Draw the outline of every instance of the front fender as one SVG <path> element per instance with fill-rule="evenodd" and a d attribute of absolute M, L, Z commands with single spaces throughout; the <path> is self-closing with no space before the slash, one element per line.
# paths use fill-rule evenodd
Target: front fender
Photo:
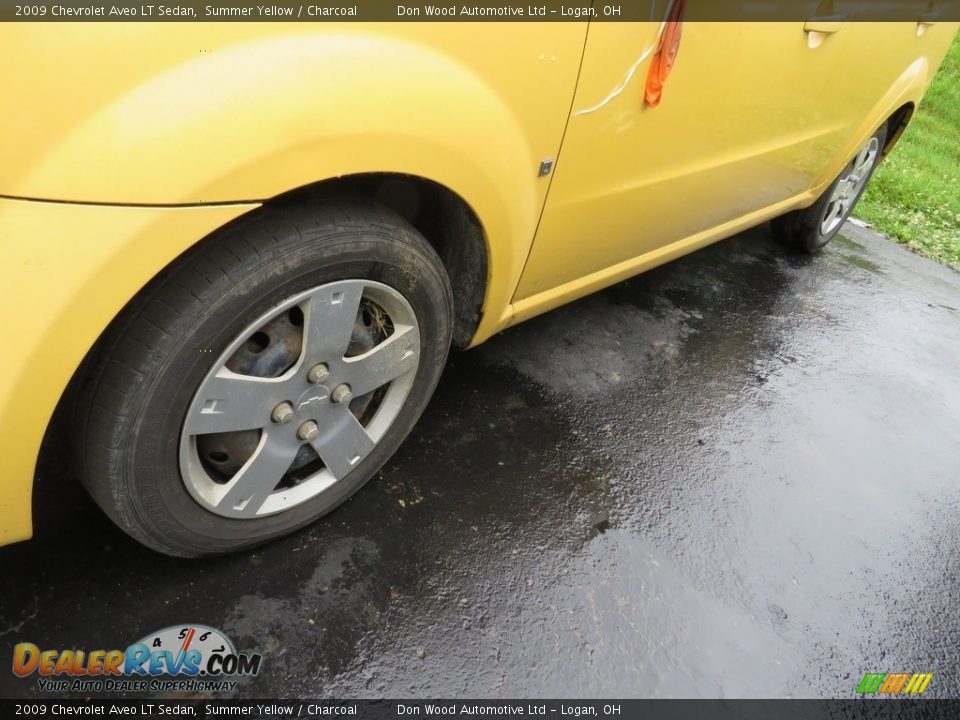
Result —
<path fill-rule="evenodd" d="M 10 161 L 0 166 L 0 194 L 16 197 L 137 205 L 260 201 L 324 179 L 366 172 L 404 173 L 432 180 L 462 196 L 480 219 L 487 237 L 489 278 L 482 334 L 493 332 L 505 312 L 527 254 L 546 192 L 546 182 L 536 177 L 540 159 L 556 156 L 573 89 L 585 25 L 549 24 L 500 30 L 487 23 L 471 30 L 416 26 L 235 24 L 196 27 L 185 24 L 111 26 L 100 35 L 101 47 L 90 47 L 90 25 L 4 29 L 0 63 L 34 68 L 29 88 L 20 75 L 7 80 L 21 100 L 0 123 L 0 137 L 8 138 Z M 507 58 L 490 57 L 480 33 L 499 31 L 498 52 L 507 51 Z M 82 67 L 69 64 L 72 52 L 83 58 Z M 510 45 L 517 47 L 517 62 L 511 64 Z"/>

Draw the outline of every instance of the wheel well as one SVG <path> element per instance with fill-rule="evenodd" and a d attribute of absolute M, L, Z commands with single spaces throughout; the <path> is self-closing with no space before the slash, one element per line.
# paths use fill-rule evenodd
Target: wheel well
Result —
<path fill-rule="evenodd" d="M 905 104 L 899 108 L 891 115 L 887 121 L 887 136 L 885 145 L 881 157 L 885 157 L 893 148 L 901 136 L 908 124 L 913 114 L 915 105 L 911 102 Z"/>
<path fill-rule="evenodd" d="M 410 222 L 436 250 L 444 265 L 454 291 L 455 309 L 453 344 L 455 348 L 465 348 L 471 341 L 482 316 L 488 269 L 487 250 L 484 232 L 474 212 L 461 197 L 440 184 L 409 175 L 376 173 L 350 176 L 323 181 L 291 191 L 268 201 L 267 205 L 302 204 L 333 196 L 347 196 L 368 198 L 389 207 Z"/>
<path fill-rule="evenodd" d="M 481 318 L 487 282 L 488 259 L 484 232 L 474 212 L 462 198 L 443 186 L 417 177 L 395 174 L 365 174 L 328 180 L 285 193 L 263 203 L 264 205 L 301 204 L 332 196 L 364 197 L 386 205 L 413 224 L 436 250 L 445 267 L 454 290 L 454 311 L 453 346 L 464 349 L 471 341 Z M 38 464 L 53 458 L 68 457 L 71 452 L 67 438 L 70 434 L 52 433 L 51 428 L 68 426 L 74 421 L 81 390 L 103 347 L 105 330 L 89 350 L 69 381 L 48 423 L 38 456 Z M 112 327 L 123 315 L 124 309 L 107 326 Z M 166 272 L 164 268 L 154 279 Z"/>

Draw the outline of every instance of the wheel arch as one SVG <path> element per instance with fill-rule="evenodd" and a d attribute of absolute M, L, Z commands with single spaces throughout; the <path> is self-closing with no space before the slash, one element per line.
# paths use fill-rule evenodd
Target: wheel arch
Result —
<path fill-rule="evenodd" d="M 811 195 L 811 203 L 833 181 L 847 163 L 880 126 L 888 124 L 887 138 L 882 157 L 886 156 L 898 141 L 912 116 L 914 109 L 921 99 L 932 77 L 930 61 L 924 56 L 911 63 L 889 87 L 886 93 L 876 101 L 870 111 L 864 114 L 862 121 L 850 135 L 847 141 L 820 175 Z"/>
<path fill-rule="evenodd" d="M 887 137 L 881 157 L 885 157 L 890 153 L 897 143 L 911 120 L 916 106 L 914 102 L 910 101 L 900 106 L 887 120 Z"/>
<path fill-rule="evenodd" d="M 110 220 L 131 217 L 129 229 L 120 221 L 122 241 L 115 252 L 100 258 L 88 258 L 89 269 L 67 257 L 57 261 L 63 271 L 77 270 L 69 282 L 57 282 L 65 277 L 52 267 L 31 282 L 32 277 L 13 278 L 23 284 L 25 302 L 29 293 L 42 297 L 58 291 L 62 298 L 28 345 L 34 350 L 25 354 L 22 368 L 12 368 L 15 381 L 9 392 L 0 392 L 0 427 L 17 427 L 24 441 L 0 463 L 10 477 L 8 512 L 17 513 L 11 532 L 11 541 L 29 536 L 35 469 L 48 453 L 62 452 L 55 428 L 69 422 L 78 394 L 112 327 L 123 319 L 126 306 L 202 245 L 214 232 L 240 222 L 263 206 L 297 205 L 335 197 L 362 197 L 391 208 L 417 228 L 437 251 L 455 287 L 454 347 L 464 348 L 474 342 L 489 301 L 491 264 L 487 234 L 472 206 L 449 188 L 421 177 L 392 173 L 368 173 L 324 180 L 291 190 L 260 204 L 198 208 L 121 208 L 8 200 L 17 208 L 27 208 L 33 214 L 47 215 L 52 220 L 48 232 L 59 243 L 66 243 L 72 227 L 84 228 L 72 247 L 84 244 L 82 238 L 112 225 Z M 178 235 L 178 251 L 163 253 L 163 243 Z M 81 320 L 76 313 L 86 299 L 88 312 Z M 52 343 L 58 344 L 58 353 L 43 352 Z M 205 218 L 180 224 L 181 216 Z M 145 278 L 135 285 L 129 276 Z"/>
<path fill-rule="evenodd" d="M 321 181 L 285 193 L 267 202 L 265 206 L 301 205 L 336 197 L 363 198 L 389 207 L 413 225 L 436 250 L 456 291 L 453 345 L 461 350 L 471 345 L 486 308 L 490 250 L 487 236 L 476 212 L 461 196 L 443 185 L 417 176 L 394 173 L 364 173 Z"/>
<path fill-rule="evenodd" d="M 473 237 L 471 214 L 481 222 L 487 256 L 483 311 L 469 340 L 467 322 L 458 324 L 457 345 L 477 342 L 508 325 L 512 315 L 510 303 L 527 257 L 546 194 L 547 183 L 537 177 L 540 161 L 557 153 L 565 113 L 538 107 L 536 113 L 515 101 L 515 72 L 493 68 L 420 32 L 393 33 L 373 27 L 333 26 L 308 32 L 272 28 L 252 33 L 239 28 L 216 38 L 209 50 L 193 53 L 195 38 L 172 36 L 174 41 L 143 57 L 143 68 L 124 71 L 123 82 L 94 83 L 75 119 L 58 132 L 45 134 L 28 161 L 12 168 L 8 196 L 88 203 L 159 207 L 250 203 L 261 204 L 305 188 L 331 188 L 356 176 L 377 174 L 415 178 L 444 188 L 461 203 L 437 202 L 444 220 L 434 237 L 443 241 L 451 224 Z M 149 28 L 145 37 L 123 35 L 115 41 L 136 57 L 157 45 Z M 457 268 L 482 261 L 476 252 L 473 258 L 444 257 L 452 275 L 462 275 Z M 561 38 L 579 52 L 583 41 L 572 31 Z M 557 82 L 557 71 L 538 61 L 534 68 Z M 472 214 L 452 210 L 467 206 Z M 572 87 L 574 75 L 562 79 Z"/>

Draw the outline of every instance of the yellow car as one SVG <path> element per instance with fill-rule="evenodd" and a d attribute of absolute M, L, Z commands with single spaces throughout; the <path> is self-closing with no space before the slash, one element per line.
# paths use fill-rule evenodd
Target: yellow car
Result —
<path fill-rule="evenodd" d="M 134 539 L 171 556 L 202 556 L 251 547 L 310 523 L 345 501 L 396 451 L 432 396 L 450 347 L 467 348 L 520 321 L 772 218 L 780 235 L 801 249 L 816 250 L 838 232 L 878 162 L 902 133 L 958 28 L 932 19 L 860 24 L 829 17 L 791 22 L 579 22 L 331 24 L 235 23 L 19 23 L 0 26 L 0 251 L 4 351 L 0 374 L 0 544 L 29 538 L 34 469 L 45 433 L 68 433 L 74 453 L 64 472 L 76 473 L 103 510 Z"/>

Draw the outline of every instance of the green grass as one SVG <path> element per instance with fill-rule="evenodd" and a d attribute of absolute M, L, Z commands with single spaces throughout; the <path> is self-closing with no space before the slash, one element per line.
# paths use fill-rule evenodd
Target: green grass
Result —
<path fill-rule="evenodd" d="M 958 36 L 907 129 L 892 152 L 879 167 L 854 213 L 858 217 L 873 224 L 876 229 L 920 253 L 960 270 L 960 36 Z"/>

